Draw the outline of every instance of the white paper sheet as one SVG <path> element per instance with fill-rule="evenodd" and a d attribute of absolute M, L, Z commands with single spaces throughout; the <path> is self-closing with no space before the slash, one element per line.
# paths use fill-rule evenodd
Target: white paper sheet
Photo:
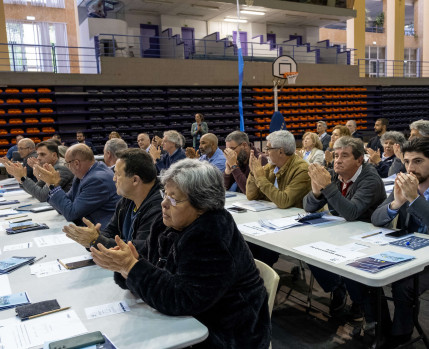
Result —
<path fill-rule="evenodd" d="M 17 319 L 7 319 L 7 321 L 0 323 L 4 327 L 0 327 L 0 346 L 4 349 L 23 349 L 36 346 L 41 347 L 45 341 L 53 341 L 81 334 L 87 332 L 87 330 L 84 325 L 73 310 L 67 310 L 40 317 L 22 322 Z"/>
<path fill-rule="evenodd" d="M 51 235 L 47 235 L 33 238 L 39 248 L 40 247 L 54 246 L 58 245 L 76 243 L 75 241 L 66 237 L 66 234 L 53 234 Z"/>
<path fill-rule="evenodd" d="M 386 245 L 393 241 L 397 241 L 398 239 L 397 238 L 385 236 L 386 234 L 394 231 L 394 230 L 386 228 L 378 228 L 378 229 L 359 234 L 351 237 L 353 239 L 368 243 L 379 245 Z M 378 232 L 381 232 L 381 234 L 377 234 Z M 374 235 L 371 234 L 375 234 L 377 235 Z M 373 236 L 367 236 L 371 235 Z"/>
<path fill-rule="evenodd" d="M 131 310 L 125 301 L 119 301 L 121 302 L 116 302 L 85 308 L 85 312 L 87 317 L 87 319 L 94 319 L 100 317 L 108 316 L 129 311 Z"/>
<path fill-rule="evenodd" d="M 8 251 L 12 251 L 17 250 L 31 248 L 33 244 L 32 242 L 27 242 L 25 243 L 16 244 L 10 245 L 5 245 L 3 251 L 4 249 L 4 252 Z"/>
<path fill-rule="evenodd" d="M 21 190 L 15 190 L 8 192 L 2 193 L 3 197 L 12 197 L 18 195 L 25 194 L 25 191 L 20 189 Z"/>
<path fill-rule="evenodd" d="M 6 186 L 14 184 L 18 184 L 17 180 L 14 178 L 9 178 L 1 180 L 0 181 L 0 187 Z"/>
<path fill-rule="evenodd" d="M 6 209 L 0 209 L 0 217 L 3 218 L 9 218 L 7 217 L 3 217 L 1 216 L 6 216 L 18 214 L 19 212 L 13 209 L 9 208 L 4 208 Z"/>
<path fill-rule="evenodd" d="M 239 231 L 243 234 L 251 235 L 255 236 L 259 236 L 278 232 L 278 231 L 265 228 L 261 227 L 261 225 L 257 222 L 253 222 L 249 223 L 241 224 L 237 225 Z"/>
<path fill-rule="evenodd" d="M 349 249 L 345 249 L 340 246 L 335 245 L 331 244 L 321 241 L 313 243 L 293 248 L 301 252 L 315 257 L 322 260 L 328 261 L 332 263 L 336 264 L 355 259 L 363 256 L 366 254 L 359 252 L 353 251 Z"/>
<path fill-rule="evenodd" d="M 91 254 L 89 253 L 85 255 L 75 256 L 76 257 L 62 258 L 60 259 L 63 264 L 65 264 L 77 262 L 85 260 L 89 260 L 93 259 Z"/>
<path fill-rule="evenodd" d="M 230 205 L 234 206 L 244 208 L 248 210 L 256 212 L 268 210 L 277 208 L 277 207 L 274 203 L 266 201 L 262 201 L 253 200 L 249 201 L 245 201 L 235 202 Z"/>
<path fill-rule="evenodd" d="M 65 272 L 69 272 L 69 270 L 65 268 L 57 261 L 50 261 L 52 262 L 38 263 L 30 266 L 30 273 L 37 276 L 38 277 L 44 277 L 54 275 Z"/>
<path fill-rule="evenodd" d="M 12 293 L 9 281 L 8 275 L 4 274 L 5 275 L 0 275 L 0 296 L 8 295 L 12 294 Z"/>

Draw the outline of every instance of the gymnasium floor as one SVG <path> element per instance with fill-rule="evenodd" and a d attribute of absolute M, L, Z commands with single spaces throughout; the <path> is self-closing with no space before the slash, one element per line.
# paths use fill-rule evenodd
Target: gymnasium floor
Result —
<path fill-rule="evenodd" d="M 370 347 L 373 337 L 367 334 L 363 335 L 362 324 L 353 325 L 347 322 L 345 314 L 337 319 L 330 319 L 314 308 L 308 315 L 306 312 L 305 293 L 308 287 L 302 280 L 292 281 L 291 276 L 284 273 L 280 281 L 282 285 L 277 295 L 276 301 L 272 315 L 272 325 L 273 329 L 272 344 L 272 349 L 317 349 L 350 348 L 362 349 Z M 429 291 L 420 296 L 420 322 L 426 334 L 429 335 Z M 316 281 L 313 293 L 316 299 L 313 304 L 323 311 L 328 312 L 329 294 L 324 293 Z M 286 258 L 280 260 L 274 267 L 278 273 L 289 272 L 293 266 L 298 265 L 296 260 Z M 424 343 L 420 341 L 406 348 L 425 349 Z M 288 298 L 287 294 L 290 290 L 292 285 L 295 289 Z M 385 293 L 390 295 L 390 288 L 385 286 Z M 306 277 L 307 283 L 310 278 L 310 274 L 307 270 Z"/>

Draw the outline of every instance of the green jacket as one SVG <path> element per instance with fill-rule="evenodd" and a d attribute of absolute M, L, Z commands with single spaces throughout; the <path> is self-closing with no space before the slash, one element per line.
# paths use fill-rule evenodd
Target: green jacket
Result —
<path fill-rule="evenodd" d="M 275 165 L 268 164 L 264 166 L 265 177 L 255 178 L 251 172 L 248 177 L 246 187 L 246 195 L 248 200 L 256 200 L 260 199 L 270 201 L 276 204 L 280 208 L 296 207 L 303 208 L 303 198 L 311 189 L 311 182 L 308 173 L 308 163 L 304 160 L 293 154 L 288 161 L 284 164 L 276 174 L 274 174 Z M 278 189 L 273 185 L 277 176 Z"/>

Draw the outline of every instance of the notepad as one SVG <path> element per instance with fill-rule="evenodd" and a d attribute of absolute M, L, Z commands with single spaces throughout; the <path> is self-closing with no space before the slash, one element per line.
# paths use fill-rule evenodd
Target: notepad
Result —
<path fill-rule="evenodd" d="M 34 256 L 30 257 L 26 257 L 14 256 L 9 258 L 1 260 L 0 261 L 0 274 L 3 274 L 8 273 L 23 266 L 23 265 L 31 263 L 35 258 Z"/>
<path fill-rule="evenodd" d="M 352 266 L 361 270 L 371 273 L 377 273 L 381 271 L 401 263 L 409 261 L 415 258 L 414 256 L 406 255 L 398 253 L 391 251 L 387 251 L 382 253 L 371 256 L 364 257 L 346 265 Z"/>
<path fill-rule="evenodd" d="M 20 293 L 13 294 L 2 296 L 0 296 L 0 310 L 4 310 L 6 309 L 13 308 L 20 305 L 29 304 L 29 299 L 25 291 Z"/>
<path fill-rule="evenodd" d="M 389 244 L 393 245 L 406 248 L 413 250 L 417 250 L 424 247 L 429 246 L 429 239 L 419 237 L 415 236 L 410 236 L 410 237 L 403 239 L 391 242 Z"/>

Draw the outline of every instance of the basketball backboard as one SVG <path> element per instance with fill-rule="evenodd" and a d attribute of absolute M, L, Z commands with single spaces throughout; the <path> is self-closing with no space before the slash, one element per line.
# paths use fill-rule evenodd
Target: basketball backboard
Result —
<path fill-rule="evenodd" d="M 297 64 L 295 60 L 291 57 L 286 55 L 284 55 L 279 57 L 273 62 L 272 69 L 272 73 L 274 77 L 280 78 L 284 79 L 284 73 L 294 72 L 298 72 L 297 68 Z"/>

